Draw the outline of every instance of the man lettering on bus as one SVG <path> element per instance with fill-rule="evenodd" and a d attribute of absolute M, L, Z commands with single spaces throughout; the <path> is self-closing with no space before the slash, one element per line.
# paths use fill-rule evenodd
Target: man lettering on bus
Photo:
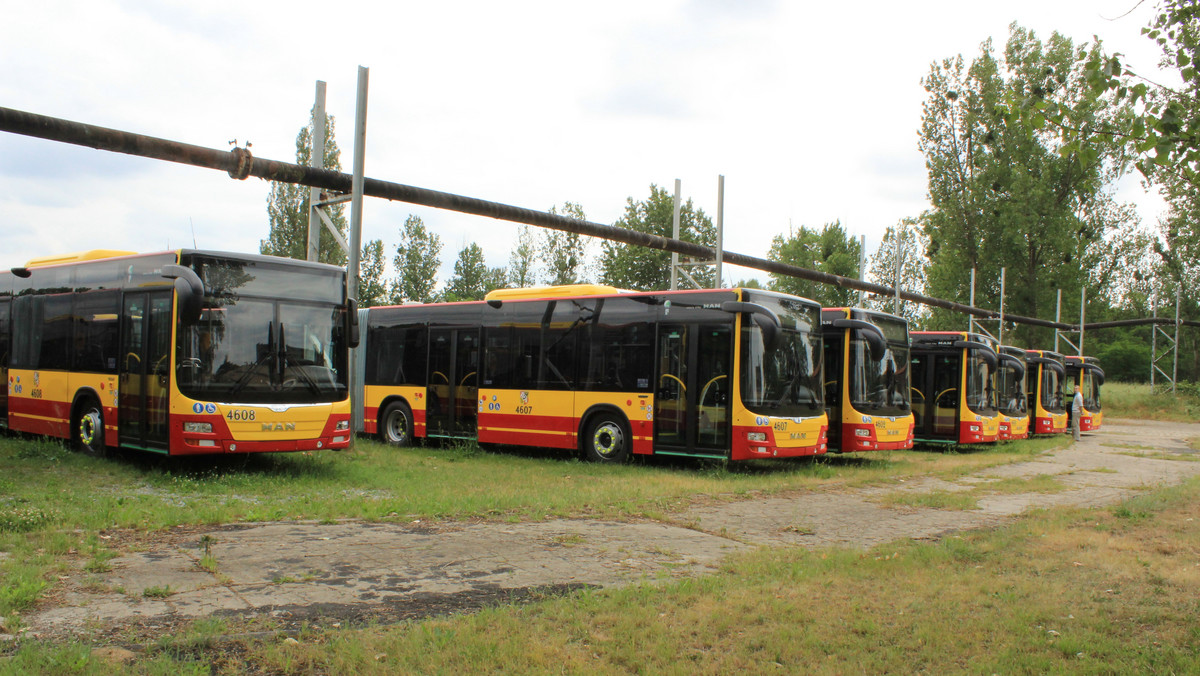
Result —
<path fill-rule="evenodd" d="M 1072 410 L 1071 421 L 1073 437 L 1075 441 L 1079 441 L 1081 437 L 1080 429 L 1083 406 L 1083 399 L 1081 391 L 1081 387 L 1077 384 L 1075 387 L 1072 403 Z"/>

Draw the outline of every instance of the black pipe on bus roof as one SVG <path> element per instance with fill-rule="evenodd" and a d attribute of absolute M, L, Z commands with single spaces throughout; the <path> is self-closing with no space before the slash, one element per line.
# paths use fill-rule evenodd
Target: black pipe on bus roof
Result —
<path fill-rule="evenodd" d="M 351 193 L 353 177 L 349 174 L 254 157 L 247 150 L 240 148 L 224 151 L 0 107 L 0 130 L 18 134 L 93 148 L 225 171 L 232 177 L 242 179 L 252 175 L 267 180 L 310 186 L 343 193 Z M 666 251 L 705 260 L 715 259 L 715 249 L 698 244 L 470 197 L 369 178 L 364 178 L 364 195 L 553 229 Z M 891 297 L 897 294 L 891 287 L 732 252 L 724 251 L 722 260 L 735 265 Z M 901 290 L 900 297 L 906 300 L 990 319 L 999 319 L 999 312 Z M 1073 331 L 1079 331 L 1079 325 L 1007 314 L 1004 318 L 1015 323 Z M 1084 329 L 1091 329 L 1144 324 L 1175 324 L 1165 317 L 1084 324 Z M 1182 325 L 1200 326 L 1200 322 L 1183 320 Z"/>

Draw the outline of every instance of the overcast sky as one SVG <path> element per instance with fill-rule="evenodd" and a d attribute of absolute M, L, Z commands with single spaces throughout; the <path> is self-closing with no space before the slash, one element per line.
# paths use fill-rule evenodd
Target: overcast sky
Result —
<path fill-rule="evenodd" d="M 317 79 L 328 82 L 328 111 L 335 116 L 344 171 L 352 167 L 357 66 L 370 68 L 366 176 L 540 210 L 568 201 L 581 203 L 589 220 L 610 224 L 622 215 L 627 198 L 646 199 L 651 183 L 670 189 L 679 177 L 685 195 L 715 218 L 718 175 L 725 175 L 726 250 L 765 258 L 772 236 L 802 225 L 816 227 L 837 220 L 874 250 L 886 227 L 927 208 L 926 174 L 916 141 L 924 92 L 920 83 L 934 61 L 961 54 L 970 61 L 989 37 L 1001 50 L 1014 20 L 1046 39 L 1055 30 L 1079 42 L 1097 36 L 1143 71 L 1151 71 L 1159 52 L 1140 32 L 1153 14 L 1153 5 L 1132 0 L 803 2 L 779 0 L 494 1 L 290 2 L 42 0 L 9 4 L 0 49 L 0 106 L 221 149 L 250 140 L 255 157 L 294 162 L 296 133 L 307 121 Z M 222 172 L 109 153 L 0 132 L 0 236 L 7 268 L 37 256 L 103 247 L 147 251 L 188 246 L 255 253 L 268 231 L 265 181 L 234 181 Z M 444 241 L 442 279 L 448 277 L 458 250 L 473 240 L 482 246 L 490 266 L 507 265 L 519 225 L 370 198 L 364 202 L 364 240 L 382 238 L 390 259 L 406 216 L 417 213 Z M 1120 194 L 1153 222 L 1159 205 L 1130 180 Z M 726 282 L 759 274 L 727 267 Z"/>

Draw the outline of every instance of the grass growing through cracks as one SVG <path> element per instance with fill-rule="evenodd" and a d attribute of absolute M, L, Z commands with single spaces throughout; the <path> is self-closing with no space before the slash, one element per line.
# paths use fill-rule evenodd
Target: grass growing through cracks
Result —
<path fill-rule="evenodd" d="M 577 461 L 561 452 L 536 450 L 484 451 L 475 446 L 393 448 L 368 439 L 358 439 L 354 451 L 174 459 L 135 453 L 100 460 L 73 453 L 54 440 L 0 436 L 0 466 L 5 466 L 0 507 L 0 620 L 31 606 L 58 576 L 85 565 L 90 572 L 105 573 L 115 553 L 107 543 L 177 526 L 289 520 L 331 522 L 341 519 L 403 522 L 434 519 L 481 519 L 519 521 L 566 517 L 658 518 L 701 501 L 733 500 L 827 487 L 887 483 L 914 476 L 955 476 L 1026 459 L 1044 448 L 1045 440 L 999 445 L 966 453 L 907 451 L 737 464 L 650 460 L 615 467 Z M 200 567 L 214 571 L 218 564 L 208 551 Z"/>
<path fill-rule="evenodd" d="M 584 592 L 522 606 L 501 606 L 475 614 L 356 629 L 311 632 L 294 641 L 243 641 L 234 649 L 180 659 L 180 669 L 190 669 L 198 659 L 220 673 L 678 673 L 1200 673 L 1200 633 L 1194 623 L 1200 605 L 1200 479 L 1139 497 L 1112 508 L 1043 510 L 1018 519 L 1007 526 L 951 536 L 937 542 L 900 542 L 865 551 L 833 549 L 763 549 L 729 558 L 718 575 L 663 584 Z M 164 660 L 163 653 L 150 653 L 145 660 Z"/>

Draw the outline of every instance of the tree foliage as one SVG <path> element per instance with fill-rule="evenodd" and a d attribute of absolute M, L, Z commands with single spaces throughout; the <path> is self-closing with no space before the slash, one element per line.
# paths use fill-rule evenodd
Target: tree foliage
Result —
<path fill-rule="evenodd" d="M 376 239 L 364 244 L 360 257 L 360 271 L 358 289 L 358 299 L 360 306 L 365 308 L 380 305 L 388 301 L 387 285 L 385 278 L 385 261 L 383 252 L 384 248 L 382 240 Z"/>
<path fill-rule="evenodd" d="M 516 246 L 510 254 L 509 264 L 506 271 L 506 284 L 513 288 L 522 288 L 535 285 L 537 277 L 537 250 L 534 238 L 534 234 L 530 226 L 525 225 L 520 228 Z"/>
<path fill-rule="evenodd" d="M 861 243 L 849 235 L 839 222 L 826 224 L 820 231 L 802 226 L 785 236 L 781 234 L 774 237 L 768 256 L 770 260 L 827 273 L 847 277 L 858 277 L 861 252 Z M 851 306 L 857 303 L 858 291 L 820 283 L 770 272 L 772 290 L 804 297 L 820 302 L 824 306 Z"/>
<path fill-rule="evenodd" d="M 1182 313 L 1185 318 L 1200 316 L 1200 298 L 1195 283 L 1200 274 L 1200 139 L 1200 9 L 1195 0 L 1161 0 L 1156 16 L 1141 32 L 1162 49 L 1161 68 L 1173 70 L 1179 75 L 1179 86 L 1166 86 L 1137 72 L 1121 54 L 1096 49 L 1077 55 L 1076 67 L 1081 70 L 1091 98 L 1105 105 L 1112 113 L 1102 123 L 1090 120 L 1091 107 L 1053 98 L 1036 89 L 1013 92 L 1007 103 L 1007 124 L 1018 127 L 1040 126 L 1055 134 L 1063 152 L 1081 154 L 1122 153 L 1140 171 L 1148 187 L 1158 187 L 1170 207 L 1149 247 L 1157 259 L 1150 270 L 1140 266 L 1136 272 L 1153 280 L 1151 295 L 1173 299 L 1178 291 L 1182 297 Z M 1181 337 L 1190 359 L 1180 363 L 1190 378 L 1200 378 L 1200 341 L 1192 331 Z"/>
<path fill-rule="evenodd" d="M 309 217 L 309 187 L 290 183 L 272 182 L 267 202 L 267 207 L 270 226 L 268 238 L 260 241 L 260 253 L 303 260 L 307 259 L 307 245 Z M 320 229 L 319 252 L 318 261 L 345 266 L 347 258 L 346 253 L 323 224 Z M 325 152 L 323 168 L 332 171 L 341 171 L 340 150 L 335 139 L 335 125 L 333 116 L 327 116 L 325 127 Z M 312 133 L 315 122 L 311 112 L 308 124 L 299 131 L 296 140 L 296 164 L 307 166 L 312 153 Z M 337 205 L 327 210 L 333 223 L 344 238 L 347 226 L 343 205 Z"/>
<path fill-rule="evenodd" d="M 487 268 L 482 249 L 478 244 L 472 242 L 460 250 L 454 268 L 454 273 L 443 292 L 442 299 L 447 302 L 482 300 L 489 291 L 503 286 L 506 271 L 502 268 Z"/>
<path fill-rule="evenodd" d="M 671 253 L 607 240 L 602 243 L 602 259 L 600 267 L 600 276 L 603 283 L 634 290 L 660 290 L 670 288 Z M 664 189 L 652 184 L 649 197 L 643 201 L 634 201 L 633 197 L 628 198 L 624 214 L 614 226 L 670 238 L 673 232 L 674 197 Z M 694 207 L 692 199 L 681 204 L 680 239 L 710 247 L 715 247 L 716 233 L 711 220 L 702 210 Z M 715 286 L 715 265 L 707 264 L 689 268 L 691 274 L 703 288 Z M 685 289 L 687 284 L 681 280 L 680 287 Z"/>
<path fill-rule="evenodd" d="M 870 258 L 868 265 L 868 281 L 893 288 L 896 284 L 897 261 L 900 266 L 899 283 L 901 290 L 926 295 L 926 267 L 925 254 L 927 245 L 922 224 L 919 219 L 908 218 L 893 226 L 888 227 L 878 249 Z M 927 306 L 901 300 L 899 314 L 908 319 L 913 327 L 919 326 L 929 315 Z M 874 309 L 891 313 L 895 311 L 894 297 L 875 296 L 867 295 L 865 304 Z"/>
<path fill-rule="evenodd" d="M 544 282 L 551 285 L 564 285 L 581 283 L 586 279 L 585 262 L 587 260 L 586 249 L 589 239 L 580 234 L 546 228 L 541 231 L 538 247 L 538 252 L 545 269 Z M 582 221 L 587 221 L 582 205 L 566 201 L 561 209 L 552 206 L 548 213 L 556 214 Z"/>
<path fill-rule="evenodd" d="M 969 302 L 971 270 L 976 270 L 975 305 L 999 308 L 1001 267 L 1007 269 L 1006 306 L 1028 316 L 1047 316 L 1059 288 L 1069 297 L 1088 284 L 1090 297 L 1105 297 L 1114 282 L 1112 274 L 1096 279 L 1089 277 L 1090 266 L 1102 257 L 1113 237 L 1132 228 L 1127 212 L 1111 197 L 1126 156 L 1116 147 L 1069 147 L 1041 123 L 1011 124 L 1005 103 L 1021 92 L 1033 92 L 1077 111 L 1091 124 L 1108 124 L 1125 113 L 1124 109 L 1108 107 L 1087 85 L 1083 57 L 1097 52 L 1097 46 L 1076 47 L 1071 40 L 1055 33 L 1044 44 L 1030 31 L 1013 24 L 1003 56 L 996 57 L 989 40 L 968 68 L 960 57 L 935 64 L 923 82 L 928 94 L 923 110 L 919 147 L 927 159 L 931 208 L 921 219 L 928 242 L 927 289 L 931 296 Z M 929 324 L 937 328 L 963 328 L 963 317 L 935 308 Z M 1044 333 L 1022 325 L 1019 340 L 1032 345 L 1049 339 Z"/>
<path fill-rule="evenodd" d="M 442 246 L 441 238 L 436 234 L 428 231 L 420 217 L 411 214 L 406 220 L 400 231 L 400 236 L 393 262 L 397 273 L 391 288 L 391 302 L 397 304 L 406 302 L 425 303 L 434 301 Z"/>

